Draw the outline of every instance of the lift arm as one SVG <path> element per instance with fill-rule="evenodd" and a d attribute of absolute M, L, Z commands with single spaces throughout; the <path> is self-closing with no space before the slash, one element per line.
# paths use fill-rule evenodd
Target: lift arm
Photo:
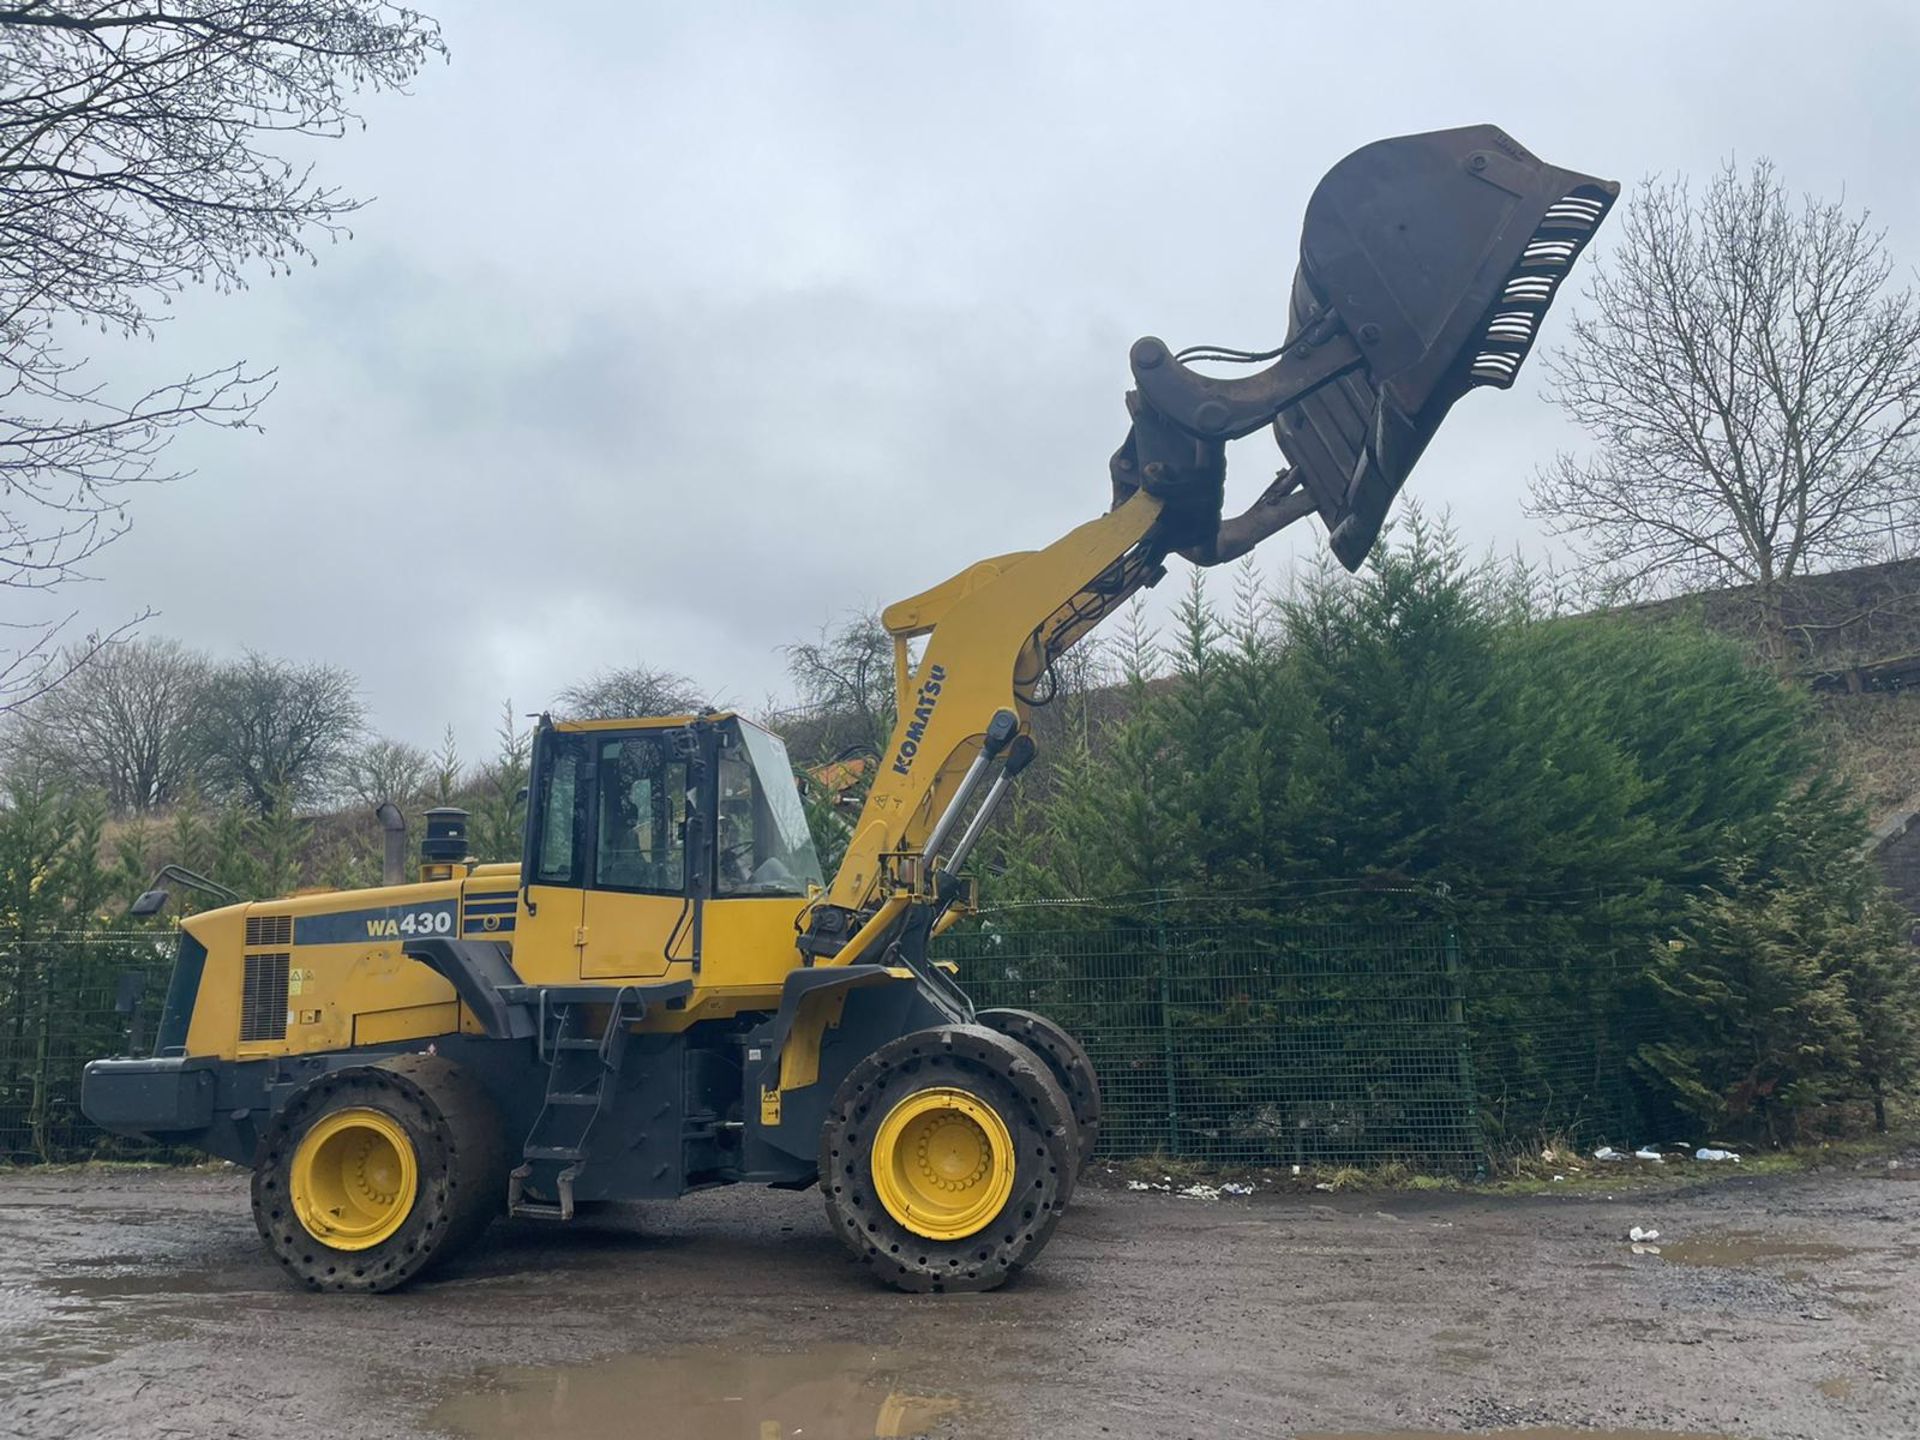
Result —
<path fill-rule="evenodd" d="M 1152 336 L 1131 347 L 1130 431 L 1110 464 L 1113 507 L 1044 548 L 987 558 L 882 614 L 895 646 L 898 721 L 839 870 L 811 916 L 802 947 L 821 963 L 874 959 L 914 929 L 922 936 L 965 895 L 953 878 L 1007 783 L 1030 756 L 1029 709 L 1046 698 L 1050 666 L 1139 590 L 1158 582 L 1172 553 L 1204 566 L 1229 562 L 1308 513 L 1320 515 L 1336 557 L 1355 570 L 1374 546 L 1392 501 L 1447 411 L 1472 387 L 1510 388 L 1563 278 L 1617 196 L 1618 185 L 1544 164 L 1492 125 L 1382 140 L 1351 154 L 1322 179 L 1308 205 L 1284 344 L 1259 356 L 1210 349 L 1176 354 Z M 1246 512 L 1223 520 L 1225 445 L 1270 425 L 1289 464 Z M 1272 364 L 1250 376 L 1223 378 L 1198 372 L 1189 361 Z"/>

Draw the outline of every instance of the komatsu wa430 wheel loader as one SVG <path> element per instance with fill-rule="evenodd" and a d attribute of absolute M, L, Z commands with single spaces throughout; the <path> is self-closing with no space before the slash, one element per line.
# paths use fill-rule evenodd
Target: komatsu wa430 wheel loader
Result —
<path fill-rule="evenodd" d="M 1510 387 L 1566 274 L 1617 196 L 1617 185 L 1544 164 L 1496 127 L 1480 126 L 1384 140 L 1355 151 L 1322 179 L 1307 208 L 1284 343 L 1266 354 L 1134 344 L 1129 434 L 1111 461 L 1112 508 L 1043 548 L 988 557 L 883 614 L 894 643 L 899 721 L 836 875 L 822 876 L 782 742 L 743 717 L 723 713 L 538 725 L 521 863 L 473 865 L 458 811 L 430 815 L 419 883 L 234 904 L 186 918 L 151 1056 L 94 1061 L 85 1073 L 84 1111 L 100 1125 L 195 1147 L 252 1167 L 254 1216 L 267 1247 L 289 1272 L 314 1288 L 384 1292 L 460 1250 L 499 1213 L 566 1222 L 583 1202 L 668 1197 L 723 1183 L 820 1188 L 834 1230 L 874 1274 L 905 1290 L 988 1290 L 1034 1260 L 1065 1208 L 1100 1125 L 1100 1087 L 1082 1047 L 1042 1015 L 977 1009 L 928 943 L 969 911 L 965 861 L 1034 749 L 1026 721 L 1059 657 L 1181 555 L 1202 566 L 1230 560 L 1290 522 L 1316 512 L 1349 570 L 1369 554 L 1393 499 L 1449 408 L 1474 387 Z M 1270 425 L 1288 464 L 1249 510 L 1223 520 L 1224 445 Z M 1265 365 L 1237 379 L 1199 373 L 1193 363 Z"/>

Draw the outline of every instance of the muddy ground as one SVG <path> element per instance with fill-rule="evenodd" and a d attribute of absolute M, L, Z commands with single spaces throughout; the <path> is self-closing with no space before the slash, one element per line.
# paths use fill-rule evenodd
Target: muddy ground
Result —
<path fill-rule="evenodd" d="M 1222 1437 L 1587 1428 L 1785 1440 L 1920 1436 L 1920 1186 L 1907 1166 L 1740 1180 L 1663 1196 L 1302 1195 L 1204 1200 L 1086 1186 L 1036 1269 L 997 1295 L 912 1298 L 877 1289 L 844 1258 L 814 1195 L 732 1190 L 600 1216 L 569 1231 L 501 1223 L 468 1259 L 410 1292 L 372 1299 L 297 1293 L 258 1248 L 240 1172 L 110 1171 L 0 1174 L 0 1435 L 31 1437 L 348 1437 L 628 1435 L 655 1440 L 832 1440 L 869 1436 Z M 1624 1234 L 1634 1223 L 1661 1230 L 1661 1254 L 1633 1254 Z"/>

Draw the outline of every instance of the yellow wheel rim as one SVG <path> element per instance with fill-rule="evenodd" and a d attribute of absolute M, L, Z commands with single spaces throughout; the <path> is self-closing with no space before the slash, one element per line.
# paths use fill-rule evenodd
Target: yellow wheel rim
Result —
<path fill-rule="evenodd" d="M 932 1087 L 906 1096 L 886 1115 L 872 1141 L 872 1172 L 876 1195 L 890 1216 L 907 1229 L 927 1239 L 945 1241 L 966 1238 L 983 1229 L 997 1216 L 1014 1188 L 1015 1148 L 1006 1124 L 991 1106 L 965 1090 Z"/>
<path fill-rule="evenodd" d="M 378 1245 L 397 1232 L 412 1210 L 418 1191 L 418 1165 L 411 1140 L 395 1118 L 371 1108 L 353 1108 L 326 1115 L 306 1132 L 295 1151 L 290 1174 L 290 1199 L 301 1224 L 316 1240 L 336 1250 L 359 1251 Z"/>

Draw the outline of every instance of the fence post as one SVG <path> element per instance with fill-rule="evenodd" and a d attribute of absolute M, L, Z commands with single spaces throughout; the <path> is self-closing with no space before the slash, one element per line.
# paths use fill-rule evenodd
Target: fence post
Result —
<path fill-rule="evenodd" d="M 35 967 L 39 1000 L 39 1012 L 36 1019 L 34 1066 L 28 1116 L 29 1132 L 40 1163 L 52 1163 L 54 1158 L 49 1132 L 49 1094 L 52 1078 L 51 1026 L 53 1005 L 54 967 L 43 950 Z"/>
<path fill-rule="evenodd" d="M 1456 1050 L 1457 1078 L 1465 1111 L 1467 1139 L 1475 1159 L 1475 1178 L 1485 1181 L 1488 1171 L 1487 1147 L 1479 1116 L 1477 1082 L 1473 1062 L 1470 1034 L 1468 1030 L 1457 927 L 1450 920 L 1446 925 L 1444 935 L 1445 970 L 1448 977 L 1449 1017 L 1457 1035 Z"/>
<path fill-rule="evenodd" d="M 1171 1010 L 1170 951 L 1165 916 L 1165 890 L 1156 889 L 1154 899 L 1159 960 L 1159 1005 L 1163 1045 L 1163 1070 L 1166 1095 L 1169 1154 L 1175 1158 L 1180 1157 L 1181 1147 L 1178 1088 Z"/>

